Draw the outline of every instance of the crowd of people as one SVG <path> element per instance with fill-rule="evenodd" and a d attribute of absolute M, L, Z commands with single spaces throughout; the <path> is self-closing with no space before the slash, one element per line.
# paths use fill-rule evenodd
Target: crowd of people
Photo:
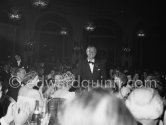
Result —
<path fill-rule="evenodd" d="M 15 55 L 15 59 L 12 63 L 3 65 L 0 75 L 0 121 L 1 125 L 6 125 L 13 123 L 20 125 L 27 124 L 27 122 L 34 112 L 37 99 L 39 102 L 39 109 L 41 113 L 47 104 L 48 111 L 51 115 L 50 122 L 44 125 L 95 125 L 166 125 L 166 118 L 165 107 L 166 103 L 165 94 L 166 87 L 165 85 L 166 79 L 165 74 L 156 71 L 152 72 L 145 71 L 141 72 L 132 72 L 128 69 L 122 70 L 118 68 L 112 68 L 108 70 L 109 74 L 108 76 L 105 65 L 95 58 L 98 50 L 93 46 L 89 46 L 86 50 L 87 58 L 79 62 L 76 68 L 72 69 L 72 66 L 62 66 L 49 68 L 42 62 L 35 66 L 29 66 L 25 64 L 19 55 Z M 60 102 L 61 99 L 61 103 L 55 102 L 56 98 Z"/>

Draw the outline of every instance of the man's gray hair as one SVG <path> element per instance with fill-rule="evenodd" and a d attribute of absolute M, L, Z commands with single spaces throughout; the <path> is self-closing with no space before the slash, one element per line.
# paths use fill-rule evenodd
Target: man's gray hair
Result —
<path fill-rule="evenodd" d="M 90 49 L 94 49 L 97 54 L 97 50 L 96 47 L 92 46 L 88 46 L 86 50 L 86 54 L 89 50 Z"/>

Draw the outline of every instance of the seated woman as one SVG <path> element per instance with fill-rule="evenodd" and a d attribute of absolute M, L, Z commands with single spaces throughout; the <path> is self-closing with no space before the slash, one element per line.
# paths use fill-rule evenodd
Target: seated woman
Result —
<path fill-rule="evenodd" d="M 30 106 L 30 110 L 32 114 L 35 108 L 35 104 L 36 100 L 39 100 L 39 105 L 41 109 L 43 106 L 43 102 L 42 93 L 39 93 L 41 92 L 35 89 L 33 89 L 34 85 L 35 87 L 39 81 L 39 79 L 37 73 L 34 71 L 30 71 L 32 72 L 27 73 L 24 78 L 23 81 L 23 82 L 25 85 L 20 88 L 18 96 L 17 103 L 28 102 Z"/>
<path fill-rule="evenodd" d="M 59 110 L 59 121 L 60 125 L 136 125 L 136 121 L 135 120 L 129 111 L 126 107 L 122 100 L 121 100 L 110 94 L 109 89 L 108 91 L 100 88 L 96 88 L 98 89 L 93 89 L 93 90 L 83 94 L 84 95 L 78 96 L 77 96 L 73 99 L 72 100 L 65 103 L 61 110 Z"/>
<path fill-rule="evenodd" d="M 127 77 L 124 75 L 126 74 L 120 73 L 116 74 L 115 73 L 114 80 L 114 84 L 116 87 L 115 94 L 118 98 L 123 99 L 127 98 L 127 97 L 131 90 L 131 87 L 127 86 Z"/>
<path fill-rule="evenodd" d="M 75 92 L 70 92 L 69 90 L 72 86 L 72 80 L 71 81 L 70 80 L 69 76 L 70 77 L 73 77 L 72 74 L 68 73 L 69 74 L 57 75 L 55 77 L 55 85 L 57 88 L 57 90 L 50 96 L 53 98 L 58 98 L 71 99 L 75 96 Z M 64 77 L 64 76 L 68 76 L 65 78 Z M 69 79 L 66 79 L 68 77 Z M 72 78 L 71 78 L 71 79 L 74 79 Z"/>

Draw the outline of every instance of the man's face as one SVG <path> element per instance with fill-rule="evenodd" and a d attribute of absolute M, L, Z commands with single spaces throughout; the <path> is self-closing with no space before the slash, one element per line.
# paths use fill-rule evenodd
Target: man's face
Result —
<path fill-rule="evenodd" d="M 135 79 L 139 79 L 139 74 L 136 73 L 135 75 Z"/>
<path fill-rule="evenodd" d="M 21 59 L 20 56 L 16 55 L 15 57 L 16 61 L 19 61 Z"/>
<path fill-rule="evenodd" d="M 95 58 L 96 54 L 96 50 L 93 48 L 89 48 L 88 50 L 87 48 L 87 53 L 88 59 L 92 59 L 91 60 Z"/>
<path fill-rule="evenodd" d="M 55 75 L 55 71 L 53 69 L 51 72 L 52 77 L 53 76 Z"/>

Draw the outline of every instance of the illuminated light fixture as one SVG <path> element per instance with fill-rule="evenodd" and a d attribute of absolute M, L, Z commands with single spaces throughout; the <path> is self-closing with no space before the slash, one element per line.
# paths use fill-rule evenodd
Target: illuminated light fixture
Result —
<path fill-rule="evenodd" d="M 85 30 L 90 32 L 93 31 L 94 31 L 95 27 L 93 23 L 91 22 L 90 22 L 85 26 Z"/>
<path fill-rule="evenodd" d="M 67 29 L 66 28 L 62 28 L 60 32 L 61 35 L 67 35 L 68 33 Z"/>
<path fill-rule="evenodd" d="M 46 8 L 48 6 L 49 0 L 32 0 L 32 5 L 35 7 Z"/>
<path fill-rule="evenodd" d="M 26 40 L 24 43 L 24 47 L 26 48 L 30 48 L 29 49 L 33 47 L 33 45 L 34 41 L 30 41 Z"/>
<path fill-rule="evenodd" d="M 128 52 L 128 54 L 131 50 L 132 49 L 128 47 L 125 47 L 121 49 L 125 52 Z"/>
<path fill-rule="evenodd" d="M 137 34 L 138 37 L 145 37 L 146 35 L 143 30 L 139 30 Z"/>
<path fill-rule="evenodd" d="M 33 42 L 31 41 L 26 41 L 25 43 L 24 41 L 24 46 L 33 46 Z"/>
<path fill-rule="evenodd" d="M 8 15 L 10 19 L 15 21 L 20 20 L 22 16 L 21 12 L 19 8 L 14 7 L 12 8 L 11 9 L 8 14 Z"/>

